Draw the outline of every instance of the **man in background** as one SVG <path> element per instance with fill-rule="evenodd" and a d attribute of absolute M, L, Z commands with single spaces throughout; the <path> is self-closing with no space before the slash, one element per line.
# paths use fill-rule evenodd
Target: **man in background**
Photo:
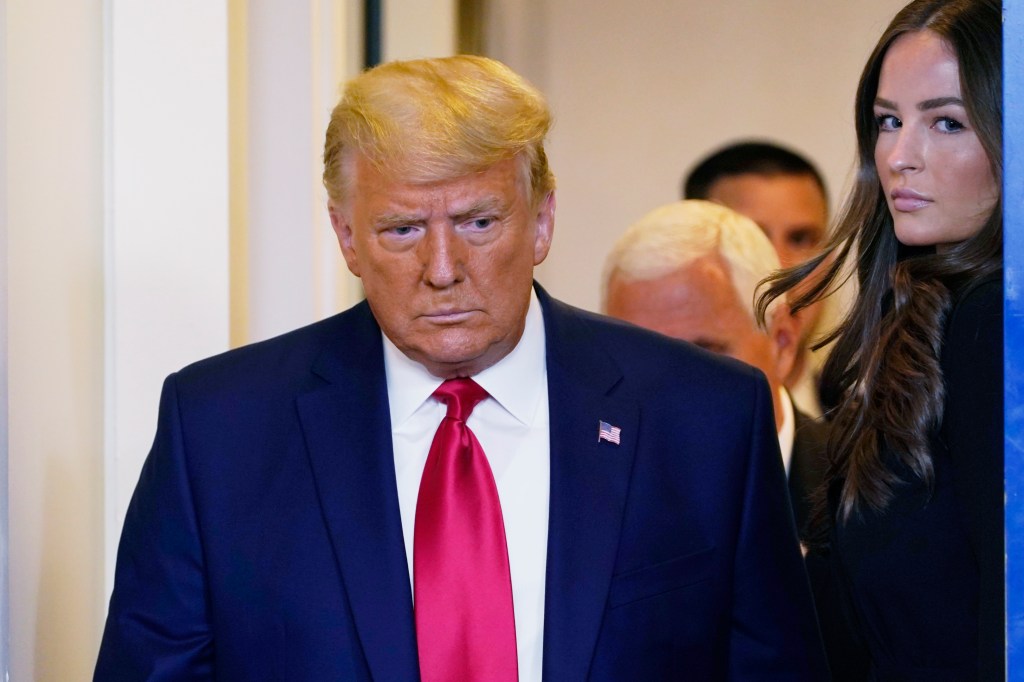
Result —
<path fill-rule="evenodd" d="M 793 151 L 771 143 L 750 141 L 729 145 L 707 156 L 690 171 L 683 182 L 683 199 L 703 199 L 722 204 L 750 218 L 762 229 L 773 245 L 783 269 L 798 264 L 816 254 L 825 237 L 828 223 L 828 203 L 826 187 L 819 171 L 809 160 Z M 801 330 L 799 350 L 792 369 L 784 380 L 798 406 L 809 415 L 816 417 L 822 415 L 816 382 L 816 370 L 809 349 L 826 305 L 820 301 L 797 314 Z"/>
<path fill-rule="evenodd" d="M 824 477 L 825 429 L 794 406 L 782 380 L 790 373 L 799 351 L 798 325 L 783 302 L 777 299 L 767 311 L 767 329 L 761 329 L 756 322 L 753 300 L 757 283 L 779 267 L 779 260 L 770 242 L 754 222 L 727 208 L 707 201 L 691 200 L 677 202 L 655 209 L 630 227 L 615 244 L 606 261 L 603 297 L 607 314 L 742 361 L 760 369 L 767 378 L 772 391 L 776 427 L 798 531 L 804 539 L 811 505 L 809 495 Z"/>

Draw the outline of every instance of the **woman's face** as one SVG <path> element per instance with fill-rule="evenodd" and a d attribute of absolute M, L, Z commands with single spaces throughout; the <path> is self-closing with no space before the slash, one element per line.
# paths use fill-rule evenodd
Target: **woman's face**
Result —
<path fill-rule="evenodd" d="M 977 234 L 995 206 L 1000 191 L 987 156 L 964 106 L 961 93 L 958 62 L 948 44 L 934 32 L 924 30 L 902 35 L 893 43 L 883 59 L 874 107 L 878 131 L 874 157 L 877 170 L 894 224 L 897 240 L 906 245 L 934 245 L 940 250 Z"/>

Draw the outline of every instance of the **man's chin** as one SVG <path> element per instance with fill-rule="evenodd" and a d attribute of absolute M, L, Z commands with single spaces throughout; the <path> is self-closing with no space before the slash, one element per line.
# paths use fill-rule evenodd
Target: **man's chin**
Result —
<path fill-rule="evenodd" d="M 501 360 L 511 349 L 499 343 L 468 342 L 464 339 L 449 338 L 438 344 L 424 347 L 411 352 L 406 352 L 407 356 L 424 366 L 431 374 L 443 379 L 476 375 Z"/>

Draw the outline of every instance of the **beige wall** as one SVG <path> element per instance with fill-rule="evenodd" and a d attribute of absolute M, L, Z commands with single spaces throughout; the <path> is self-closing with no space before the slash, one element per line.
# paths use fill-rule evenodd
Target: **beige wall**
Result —
<path fill-rule="evenodd" d="M 649 210 L 677 199 L 682 174 L 704 153 L 735 137 L 769 137 L 800 149 L 820 164 L 835 197 L 840 195 L 853 159 L 852 101 L 859 72 L 878 35 L 905 0 L 641 0 L 495 0 L 491 32 L 494 54 L 525 74 L 548 95 L 556 119 L 548 150 L 558 181 L 557 229 L 551 254 L 537 276 L 553 294 L 585 308 L 597 309 L 600 272 L 606 252 L 622 230 Z"/>
<path fill-rule="evenodd" d="M 57 0 L 8 0 L 7 5 L 7 93 L 6 216 L 8 235 L 9 424 L 10 680 L 82 680 L 90 677 L 103 611 L 103 197 L 103 57 L 101 0 L 68 3 Z"/>
<path fill-rule="evenodd" d="M 130 492 L 120 482 L 135 479 L 120 459 L 103 459 L 124 428 L 151 437 L 159 377 L 193 356 L 146 367 L 145 387 L 134 388 L 132 365 L 114 402 L 105 393 L 105 380 L 118 363 L 117 338 L 131 339 L 136 316 L 125 313 L 113 328 L 104 301 L 121 283 L 132 292 L 151 285 L 151 305 L 164 305 L 169 290 L 158 285 L 165 273 L 188 272 L 196 263 L 154 260 L 129 283 L 110 276 L 117 259 L 136 263 L 132 252 L 105 252 L 104 236 L 111 199 L 136 197 L 134 192 L 108 194 L 104 150 L 117 139 L 117 116 L 105 128 L 105 8 L 114 0 L 4 0 L 6 96 L 4 182 L 7 253 L 9 431 L 10 679 L 77 680 L 89 678 L 106 608 L 104 525 Z M 557 119 L 550 150 L 560 184 L 556 246 L 539 276 L 555 294 L 584 307 L 597 308 L 597 277 L 607 247 L 627 224 L 654 205 L 675 199 L 681 172 L 705 150 L 734 135 L 770 134 L 806 150 L 822 163 L 835 189 L 844 181 L 853 145 L 848 113 L 856 74 L 867 50 L 898 3 L 891 0 L 772 0 L 585 2 L 581 0 L 512 0 L 493 4 L 503 31 L 495 49 L 548 93 Z M 297 308 L 319 317 L 351 296 L 350 286 L 334 272 L 337 262 L 323 216 L 316 217 L 315 157 L 304 170 L 312 182 L 302 195 L 302 224 L 293 223 L 287 209 L 269 227 L 313 245 L 297 265 L 243 254 L 243 282 L 307 277 L 312 267 L 322 274 L 294 294 L 303 301 L 242 291 L 250 309 L 235 323 L 250 339 L 258 316 L 267 331 L 306 321 L 288 318 Z M 294 4 L 308 27 L 309 50 L 293 54 L 311 70 L 304 124 L 267 128 L 282 149 L 315 151 L 333 82 L 346 68 L 329 35 L 315 30 L 327 16 L 338 22 L 345 0 L 313 0 Z M 420 49 L 403 40 L 400 48 L 430 55 L 446 50 L 451 37 L 427 33 Z M 250 87 L 234 94 L 256 107 L 252 82 L 270 76 L 245 57 L 241 63 Z M 241 139 L 248 165 L 261 156 L 249 146 L 255 121 L 234 111 L 229 118 L 247 126 Z M 253 184 L 242 183 L 242 219 L 266 208 L 252 200 Z M 227 35 L 207 57 L 211 68 L 226 69 Z M 168 199 L 193 206 L 171 175 L 164 188 Z M 205 328 L 226 338 L 227 318 L 220 316 Z M 137 403 L 140 411 L 125 419 L 110 410 Z M 141 171 L 154 170 L 164 159 L 140 156 Z M 167 7 L 209 7 L 209 0 L 183 0 Z M 276 192 L 272 165 L 259 191 Z M 393 3 L 387 22 L 401 21 L 400 5 Z M 226 284 L 226 254 L 214 280 Z M 174 309 L 186 313 L 199 305 L 176 302 Z M 227 204 L 216 227 L 227 232 Z M 449 31 L 449 14 L 432 31 Z M 180 28 L 167 44 L 182 44 Z M 137 249 L 150 250 L 154 242 L 143 239 Z M 414 29 L 424 23 L 409 11 Z M 131 446 L 140 461 L 145 446 Z M 120 226 L 134 236 L 133 223 Z"/>

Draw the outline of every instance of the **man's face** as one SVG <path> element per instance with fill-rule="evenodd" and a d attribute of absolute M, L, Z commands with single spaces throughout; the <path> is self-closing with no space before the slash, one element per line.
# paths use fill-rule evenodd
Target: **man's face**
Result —
<path fill-rule="evenodd" d="M 825 236 L 828 218 L 826 200 L 821 190 L 811 176 L 786 174 L 764 175 L 746 173 L 722 178 L 711 184 L 708 198 L 752 219 L 756 222 L 773 244 L 783 267 L 789 267 L 804 261 L 815 255 Z"/>
<path fill-rule="evenodd" d="M 607 314 L 672 337 L 690 342 L 716 353 L 732 357 L 758 368 L 766 375 L 772 388 L 777 428 L 781 426 L 781 408 L 778 390 L 783 378 L 791 369 L 795 355 L 796 331 L 791 327 L 783 327 L 788 316 L 781 310 L 776 314 L 768 333 L 763 332 L 756 325 L 751 314 L 741 302 L 728 273 L 727 265 L 718 255 L 702 257 L 683 268 L 656 279 L 641 281 L 629 281 L 613 273 L 609 286 L 607 300 Z"/>
<path fill-rule="evenodd" d="M 553 229 L 554 194 L 542 198 L 537 207 L 530 207 L 518 176 L 520 166 L 515 159 L 500 162 L 483 172 L 429 184 L 409 184 L 381 173 L 362 157 L 354 158 L 350 198 L 341 205 L 329 204 L 331 219 L 349 269 L 362 280 L 367 300 L 384 333 L 401 351 L 438 377 L 471 376 L 496 363 L 513 349 L 521 337 L 530 296 L 534 266 L 542 262 L 548 253 Z"/>
<path fill-rule="evenodd" d="M 714 182 L 709 189 L 708 198 L 752 219 L 762 230 L 773 244 L 782 266 L 789 267 L 805 261 L 816 254 L 825 237 L 828 219 L 826 198 L 811 175 L 782 174 L 766 175 L 745 173 L 724 177 Z M 817 302 L 799 312 L 799 321 L 804 342 L 813 334 L 823 310 L 823 302 Z M 797 296 L 801 291 L 799 287 L 792 295 Z"/>

